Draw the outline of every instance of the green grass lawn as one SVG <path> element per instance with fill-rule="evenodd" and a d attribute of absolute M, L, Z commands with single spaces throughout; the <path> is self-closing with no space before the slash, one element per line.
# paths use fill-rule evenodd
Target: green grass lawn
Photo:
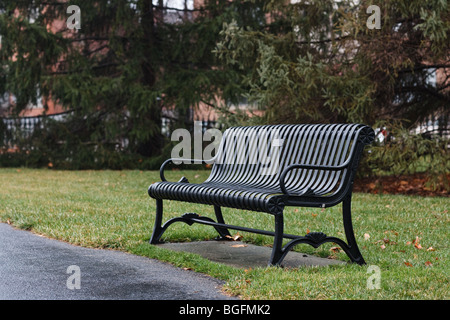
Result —
<path fill-rule="evenodd" d="M 169 262 L 175 265 L 207 274 L 226 281 L 224 290 L 245 299 L 449 299 L 449 288 L 448 239 L 450 198 L 354 194 L 352 208 L 355 233 L 367 266 L 348 264 L 323 267 L 307 267 L 290 269 L 274 268 L 237 269 L 209 261 L 197 255 L 188 253 L 177 253 L 147 244 L 152 230 L 156 202 L 147 196 L 147 188 L 151 183 L 159 180 L 159 171 L 57 171 L 45 169 L 37 170 L 21 169 L 0 169 L 0 221 L 52 238 L 87 247 L 117 249 Z M 345 238 L 341 218 L 341 205 L 326 210 L 306 208 L 286 208 L 285 213 L 285 233 L 306 234 L 307 230 L 324 232 L 328 235 Z M 181 223 L 172 225 L 164 235 L 165 241 L 189 241 L 216 238 L 216 231 L 211 227 L 195 224 L 191 227 Z M 223 208 L 226 223 L 273 230 L 273 218 L 267 214 Z M 186 212 L 193 212 L 214 217 L 213 207 L 172 201 L 165 201 L 165 219 L 181 215 Z M 330 250 L 333 244 L 326 244 L 317 249 L 304 245 L 297 246 L 295 250 L 319 256 L 349 261 L 344 253 Z M 208 175 L 209 171 L 170 171 L 165 176 L 170 180 L 178 180 L 181 175 L 187 176 L 191 182 L 202 182 Z M 241 232 L 244 241 L 270 246 L 273 238 Z M 380 289 L 370 289 L 367 285 L 373 275 L 369 270 L 370 265 L 376 265 L 380 271 Z"/>

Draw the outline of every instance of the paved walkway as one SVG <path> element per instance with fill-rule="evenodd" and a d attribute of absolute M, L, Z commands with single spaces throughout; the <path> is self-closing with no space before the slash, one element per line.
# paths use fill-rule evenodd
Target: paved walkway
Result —
<path fill-rule="evenodd" d="M 0 300 L 45 300 L 82 300 L 86 299 L 101 300 L 129 299 L 138 300 L 215 300 L 234 299 L 221 293 L 220 288 L 223 282 L 205 275 L 177 268 L 156 260 L 116 251 L 85 248 L 50 239 L 0 223 Z M 165 243 L 158 246 L 173 250 L 196 253 L 210 260 L 240 268 L 266 267 L 271 253 L 271 248 L 251 245 L 236 241 L 199 241 L 201 242 Z M 283 262 L 284 267 L 317 266 L 345 263 L 341 261 L 310 256 L 297 252 L 289 252 Z"/>
<path fill-rule="evenodd" d="M 210 277 L 191 271 L 180 269 L 158 261 L 117 251 L 92 249 L 74 246 L 67 243 L 42 237 L 26 231 L 16 229 L 7 224 L 0 223 L 0 300 L 47 300 L 82 300 L 86 299 L 101 300 L 125 300 L 129 299 L 138 300 L 184 300 L 233 299 L 220 293 L 220 288 L 223 283 Z"/>

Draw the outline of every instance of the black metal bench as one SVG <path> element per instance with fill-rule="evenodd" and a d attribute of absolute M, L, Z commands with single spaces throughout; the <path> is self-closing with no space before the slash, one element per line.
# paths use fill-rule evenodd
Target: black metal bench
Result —
<path fill-rule="evenodd" d="M 165 166 L 177 159 L 169 159 L 163 163 L 160 170 L 161 182 L 152 183 L 148 190 L 149 195 L 156 200 L 156 218 L 150 244 L 157 244 L 165 230 L 174 222 L 181 221 L 190 225 L 197 223 L 214 226 L 222 239 L 230 236 L 228 229 L 238 230 L 266 235 L 275 236 L 269 265 L 279 265 L 292 247 L 301 243 L 306 243 L 316 248 L 327 242 L 332 242 L 340 246 L 354 263 L 365 264 L 355 239 L 351 217 L 351 207 L 352 187 L 357 167 L 365 145 L 372 143 L 375 132 L 368 126 L 357 124 L 333 124 L 329 125 L 313 124 L 311 125 L 272 125 L 228 128 L 224 133 L 216 155 L 211 161 L 197 160 L 193 163 L 213 163 L 209 177 L 204 183 L 192 184 L 184 177 L 179 182 L 170 182 L 165 180 L 164 173 Z M 288 206 L 326 208 L 342 203 L 343 212 L 343 223 L 347 242 L 335 237 L 330 237 L 321 232 L 310 232 L 304 236 L 284 234 L 283 209 Z M 274 215 L 275 232 L 225 224 L 220 207 L 227 207 L 268 213 Z M 213 205 L 217 221 L 194 213 L 186 213 L 180 217 L 171 219 L 162 226 L 163 199 Z M 283 238 L 292 239 L 286 245 L 282 245 Z"/>

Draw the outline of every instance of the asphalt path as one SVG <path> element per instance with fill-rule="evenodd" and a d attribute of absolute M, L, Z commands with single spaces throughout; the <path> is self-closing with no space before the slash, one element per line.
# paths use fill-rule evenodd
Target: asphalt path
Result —
<path fill-rule="evenodd" d="M 220 300 L 233 299 L 221 293 L 220 288 L 223 283 L 216 279 L 188 270 L 180 269 L 159 261 L 117 251 L 85 248 L 50 239 L 22 230 L 17 229 L 5 223 L 0 223 L 0 300 Z"/>

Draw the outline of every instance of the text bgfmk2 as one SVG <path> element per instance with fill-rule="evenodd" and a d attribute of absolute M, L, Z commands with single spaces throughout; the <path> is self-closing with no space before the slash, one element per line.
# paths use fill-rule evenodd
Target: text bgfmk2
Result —
<path fill-rule="evenodd" d="M 189 306 L 189 303 L 184 306 L 180 307 L 179 314 L 182 315 L 203 315 L 209 318 L 214 313 L 220 313 L 226 315 L 270 315 L 270 305 L 257 305 L 259 304 L 252 305 L 242 304 L 230 305 L 224 304 L 221 308 L 210 306 L 211 307 L 203 306 Z"/>

